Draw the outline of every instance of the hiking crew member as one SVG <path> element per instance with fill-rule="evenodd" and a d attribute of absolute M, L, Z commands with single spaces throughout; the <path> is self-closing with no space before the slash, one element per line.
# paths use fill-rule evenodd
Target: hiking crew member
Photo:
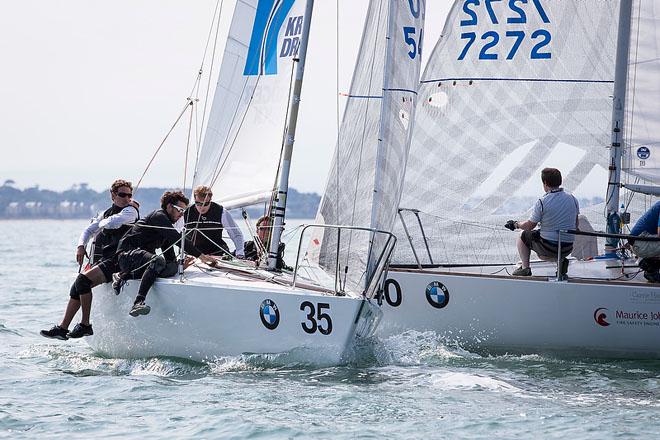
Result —
<path fill-rule="evenodd" d="M 181 240 L 181 234 L 175 229 L 174 225 L 182 216 L 187 206 L 189 201 L 182 192 L 167 192 L 161 198 L 161 209 L 156 210 L 137 222 L 124 236 L 118 244 L 118 260 L 121 272 L 113 284 L 116 294 L 120 291 L 125 279 L 141 277 L 141 283 L 133 306 L 129 314 L 132 316 L 145 315 L 150 312 L 150 307 L 144 303 L 148 292 L 154 283 L 157 277 L 169 277 L 177 274 L 177 262 L 173 246 Z M 216 261 L 199 251 L 190 240 L 186 238 L 184 249 L 186 253 L 198 257 L 207 263 L 212 264 Z M 155 255 L 158 248 L 163 252 L 159 255 Z"/>
<path fill-rule="evenodd" d="M 545 195 L 535 203 L 529 220 L 522 222 L 510 220 L 506 223 L 505 227 L 511 230 L 522 229 L 522 233 L 517 240 L 517 247 L 522 265 L 513 272 L 513 276 L 528 276 L 532 274 L 530 266 L 530 258 L 531 250 L 535 251 L 541 260 L 556 260 L 558 254 L 559 230 L 573 230 L 577 228 L 579 211 L 579 205 L 577 199 L 572 195 L 560 188 L 562 181 L 561 171 L 554 168 L 546 168 L 542 170 L 541 177 Z M 561 238 L 562 245 L 561 254 L 560 275 L 565 275 L 568 267 L 568 261 L 566 257 L 572 252 L 574 236 L 570 234 L 562 233 Z M 534 228 L 540 224 L 540 229 Z"/>
<path fill-rule="evenodd" d="M 194 206 L 189 207 L 184 214 L 186 229 L 193 232 L 190 236 L 195 246 L 204 254 L 217 256 L 230 255 L 228 246 L 222 237 L 225 228 L 235 247 L 235 256 L 244 259 L 244 240 L 241 232 L 228 211 L 218 204 L 211 201 L 213 194 L 211 188 L 206 186 L 199 186 L 194 189 Z"/>
<path fill-rule="evenodd" d="M 92 324 L 89 322 L 92 298 L 91 289 L 100 284 L 112 281 L 112 274 L 120 269 L 115 255 L 120 238 L 130 229 L 132 224 L 139 218 L 138 206 L 137 202 L 132 201 L 132 184 L 124 180 L 117 180 L 111 186 L 110 193 L 113 204 L 102 214 L 96 217 L 80 236 L 76 253 L 76 259 L 79 265 L 82 265 L 87 244 L 91 238 L 95 237 L 95 242 L 92 260 L 93 266 L 85 270 L 77 277 L 70 290 L 70 298 L 63 318 L 60 324 L 40 332 L 42 336 L 64 340 L 71 338 L 78 338 L 93 334 Z M 81 307 L 82 315 L 81 322 L 69 333 L 68 328 L 74 316 Z"/>

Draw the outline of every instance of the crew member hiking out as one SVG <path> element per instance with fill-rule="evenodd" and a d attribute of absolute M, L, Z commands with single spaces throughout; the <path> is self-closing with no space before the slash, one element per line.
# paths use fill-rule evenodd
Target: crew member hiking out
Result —
<path fill-rule="evenodd" d="M 110 191 L 112 206 L 100 215 L 93 219 L 90 225 L 86 227 L 79 238 L 76 256 L 77 263 L 82 266 L 87 244 L 91 238 L 95 237 L 95 242 L 92 261 L 93 266 L 85 270 L 77 277 L 70 290 L 70 298 L 63 318 L 60 324 L 40 332 L 42 336 L 64 340 L 92 335 L 93 331 L 90 321 L 90 315 L 92 299 L 92 288 L 100 284 L 112 281 L 112 274 L 119 270 L 116 254 L 118 244 L 122 236 L 130 229 L 132 224 L 139 218 L 138 203 L 132 200 L 132 184 L 124 180 L 116 180 L 112 185 Z M 82 308 L 81 322 L 75 326 L 69 333 L 68 328 L 77 311 Z"/>
<path fill-rule="evenodd" d="M 139 289 L 133 306 L 129 313 L 133 317 L 150 313 L 150 307 L 145 304 L 147 293 L 154 283 L 157 277 L 169 277 L 175 275 L 177 271 L 176 257 L 173 246 L 181 240 L 181 234 L 175 229 L 174 225 L 182 216 L 187 206 L 189 201 L 181 191 L 173 192 L 167 191 L 161 198 L 161 209 L 156 210 L 137 222 L 123 237 L 118 246 L 118 260 L 121 271 L 116 277 L 113 287 L 118 294 L 127 278 L 141 278 Z M 215 260 L 199 251 L 187 237 L 184 244 L 184 252 L 199 258 L 206 263 L 213 264 Z M 156 254 L 157 248 L 161 248 L 162 254 Z"/>

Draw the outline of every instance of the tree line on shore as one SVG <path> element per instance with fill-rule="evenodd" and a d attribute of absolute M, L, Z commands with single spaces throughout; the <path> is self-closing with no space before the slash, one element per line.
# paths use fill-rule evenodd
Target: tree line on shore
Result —
<path fill-rule="evenodd" d="M 74 185 L 69 189 L 61 192 L 38 188 L 39 186 L 23 189 L 16 188 L 13 180 L 7 180 L 0 188 L 0 218 L 8 219 L 53 218 L 65 219 L 72 218 L 90 218 L 107 209 L 110 203 L 110 197 L 108 191 L 97 192 L 84 183 Z M 314 218 L 320 201 L 320 196 L 315 193 L 302 193 L 290 187 L 287 202 L 287 218 Z M 140 204 L 140 212 L 145 214 L 159 207 L 161 197 L 166 188 L 139 188 L 134 197 Z M 255 206 L 247 209 L 249 216 L 255 219 L 264 213 L 264 206 Z M 186 189 L 185 194 L 191 194 L 190 189 Z"/>

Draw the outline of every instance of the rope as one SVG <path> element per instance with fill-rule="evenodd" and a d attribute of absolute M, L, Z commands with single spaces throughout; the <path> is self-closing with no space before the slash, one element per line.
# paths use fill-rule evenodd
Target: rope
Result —
<path fill-rule="evenodd" d="M 148 163 L 145 169 L 134 188 L 133 193 L 136 193 L 142 181 L 150 167 L 166 141 L 187 110 L 192 106 L 192 102 L 187 101 L 184 107 L 172 126 L 158 147 Z"/>

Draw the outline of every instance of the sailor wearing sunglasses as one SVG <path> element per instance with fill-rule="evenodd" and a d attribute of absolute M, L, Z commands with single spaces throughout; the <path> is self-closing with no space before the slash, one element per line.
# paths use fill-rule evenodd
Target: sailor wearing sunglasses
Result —
<path fill-rule="evenodd" d="M 177 230 L 174 225 L 183 215 L 190 201 L 181 191 L 171 192 L 167 191 L 161 198 L 161 209 L 156 210 L 137 222 L 124 236 L 119 243 L 118 250 L 118 260 L 121 271 L 113 284 L 116 294 L 120 292 L 125 279 L 134 278 L 142 278 L 134 304 L 129 314 L 133 317 L 150 313 L 150 307 L 144 303 L 148 292 L 158 277 L 169 277 L 176 274 L 178 267 L 173 245 L 180 245 L 181 234 Z M 199 258 L 204 262 L 210 264 L 216 263 L 214 259 L 202 253 L 187 237 L 184 246 L 186 253 Z M 163 252 L 159 255 L 155 254 L 158 247 Z"/>
<path fill-rule="evenodd" d="M 120 269 L 115 255 L 118 244 L 122 236 L 130 229 L 132 224 L 139 218 L 138 205 L 132 198 L 132 183 L 118 178 L 111 186 L 110 191 L 112 206 L 91 221 L 82 233 L 79 239 L 76 255 L 77 262 L 82 267 L 87 243 L 94 237 L 94 245 L 92 265 L 80 273 L 71 287 L 69 300 L 62 322 L 48 330 L 43 330 L 39 333 L 45 337 L 63 340 L 88 336 L 93 334 L 92 326 L 89 320 L 90 316 L 92 297 L 92 288 L 103 283 L 112 281 L 112 274 Z M 75 326 L 72 331 L 68 331 L 68 327 L 79 309 L 82 309 L 81 322 Z"/>
<path fill-rule="evenodd" d="M 235 256 L 244 259 L 244 242 L 243 235 L 228 211 L 218 204 L 211 201 L 213 196 L 211 188 L 207 186 L 197 186 L 193 192 L 195 204 L 187 209 L 184 215 L 187 230 L 192 231 L 191 238 L 196 247 L 202 252 L 209 255 L 222 256 L 230 255 L 229 248 L 223 237 L 223 230 L 226 230 L 235 247 Z"/>

